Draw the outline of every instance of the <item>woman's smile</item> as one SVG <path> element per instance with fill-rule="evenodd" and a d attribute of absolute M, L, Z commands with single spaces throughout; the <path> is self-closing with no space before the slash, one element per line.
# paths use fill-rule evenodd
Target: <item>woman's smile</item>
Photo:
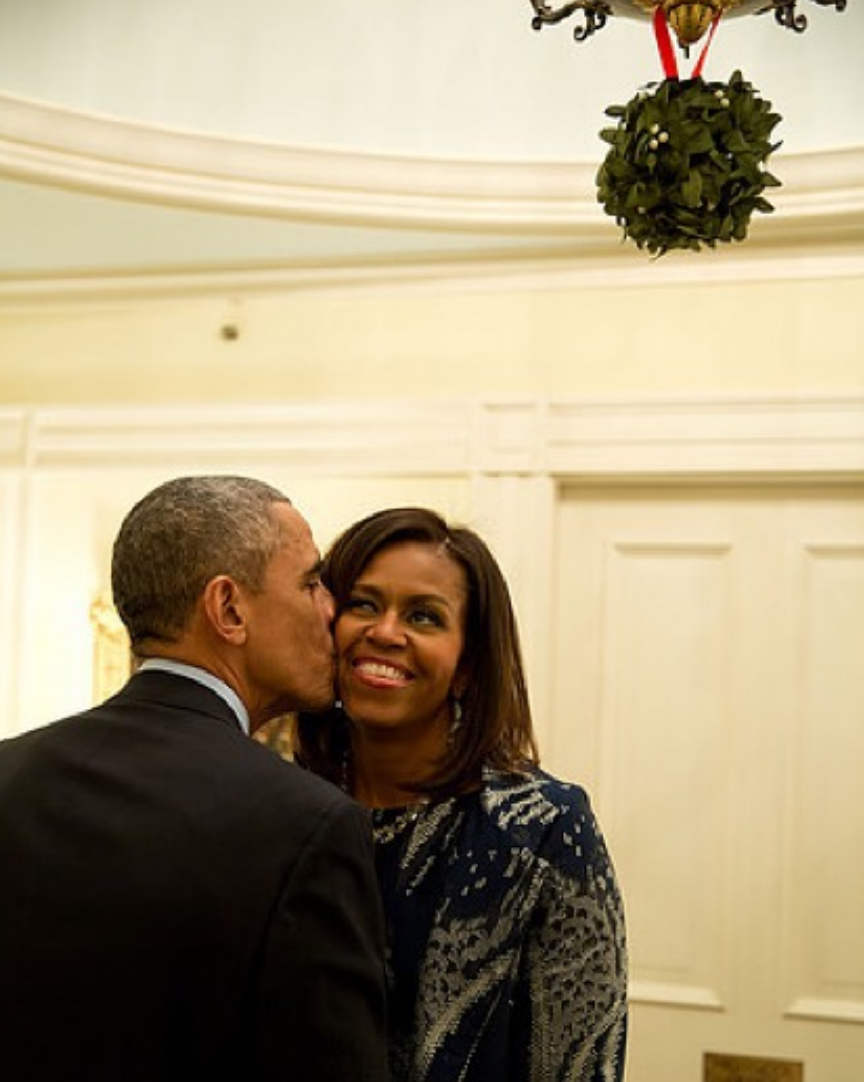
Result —
<path fill-rule="evenodd" d="M 412 673 L 406 669 L 389 662 L 374 658 L 360 657 L 351 661 L 351 669 L 358 678 L 371 686 L 386 689 L 396 687 L 403 687 L 413 679 Z"/>
<path fill-rule="evenodd" d="M 333 631 L 339 656 L 339 692 L 348 716 L 360 727 L 409 730 L 426 729 L 439 741 L 449 725 L 452 700 L 462 679 L 460 667 L 464 644 L 464 626 L 467 589 L 464 569 L 440 545 L 404 540 L 379 551 L 359 575 L 347 599 L 341 603 Z"/>

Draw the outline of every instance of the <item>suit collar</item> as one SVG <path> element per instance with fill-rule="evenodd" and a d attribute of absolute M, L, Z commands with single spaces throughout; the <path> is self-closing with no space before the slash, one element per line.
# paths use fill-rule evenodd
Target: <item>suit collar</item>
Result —
<path fill-rule="evenodd" d="M 250 735 L 250 721 L 247 708 L 235 691 L 216 675 L 198 666 L 166 658 L 151 658 L 144 661 L 139 668 L 139 672 L 150 671 L 162 671 L 193 680 L 213 691 L 223 699 L 232 710 L 246 735 Z"/>
<path fill-rule="evenodd" d="M 135 672 L 116 698 L 156 702 L 166 707 L 210 716 L 231 727 L 242 731 L 242 725 L 237 715 L 228 703 L 215 690 L 188 676 L 155 668 Z"/>

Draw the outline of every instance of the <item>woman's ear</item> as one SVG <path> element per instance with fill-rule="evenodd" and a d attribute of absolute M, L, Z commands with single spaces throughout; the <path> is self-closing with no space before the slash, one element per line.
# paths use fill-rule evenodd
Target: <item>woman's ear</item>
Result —
<path fill-rule="evenodd" d="M 452 681 L 450 691 L 451 697 L 455 699 L 462 699 L 469 683 L 470 675 L 468 664 L 460 663 Z"/>
<path fill-rule="evenodd" d="M 231 577 L 226 575 L 219 575 L 208 581 L 202 595 L 203 610 L 208 624 L 219 638 L 234 645 L 240 645 L 246 640 L 247 629 L 243 591 Z"/>

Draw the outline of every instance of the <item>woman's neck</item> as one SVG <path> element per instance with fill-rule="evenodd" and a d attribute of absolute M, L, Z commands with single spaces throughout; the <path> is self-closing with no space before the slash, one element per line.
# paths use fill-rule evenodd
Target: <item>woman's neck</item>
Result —
<path fill-rule="evenodd" d="M 388 784 L 380 778 L 370 782 L 363 778 L 355 779 L 353 794 L 354 798 L 365 807 L 379 809 L 404 807 L 425 802 L 428 798 L 414 790 L 395 784 Z"/>
<path fill-rule="evenodd" d="M 432 777 L 437 760 L 444 751 L 440 740 L 419 743 L 415 740 L 398 740 L 398 734 L 375 734 L 371 737 L 355 733 L 352 751 L 352 792 L 355 799 L 366 807 L 375 808 L 401 807 L 424 801 L 425 797 L 410 785 Z"/>

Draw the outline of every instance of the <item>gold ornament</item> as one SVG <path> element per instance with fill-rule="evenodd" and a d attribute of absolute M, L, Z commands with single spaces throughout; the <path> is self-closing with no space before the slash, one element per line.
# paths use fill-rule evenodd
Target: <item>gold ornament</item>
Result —
<path fill-rule="evenodd" d="M 652 16 L 658 7 L 663 10 L 680 46 L 686 49 L 699 40 L 708 30 L 716 17 L 741 14 L 751 10 L 756 0 L 611 0 L 612 9 L 616 14 L 629 15 L 638 10 Z"/>
<path fill-rule="evenodd" d="M 690 2 L 690 0 L 664 0 L 663 6 L 670 26 L 682 48 L 686 48 L 698 41 L 709 28 L 711 24 L 721 11 L 722 5 L 716 0 L 701 0 L 701 2 Z"/>

